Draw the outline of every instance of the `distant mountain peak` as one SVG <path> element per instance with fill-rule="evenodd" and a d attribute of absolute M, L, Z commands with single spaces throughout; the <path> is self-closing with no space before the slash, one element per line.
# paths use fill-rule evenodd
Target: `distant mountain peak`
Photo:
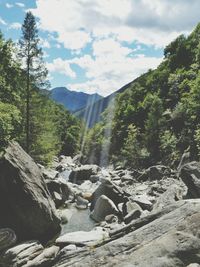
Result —
<path fill-rule="evenodd" d="M 103 98 L 103 97 L 96 93 L 92 94 L 90 94 L 83 92 L 72 91 L 65 87 L 56 87 L 51 90 L 50 91 L 50 97 L 56 102 L 65 106 L 69 111 L 74 112 L 83 108 L 84 108 L 90 104 L 92 104 L 99 100 Z"/>

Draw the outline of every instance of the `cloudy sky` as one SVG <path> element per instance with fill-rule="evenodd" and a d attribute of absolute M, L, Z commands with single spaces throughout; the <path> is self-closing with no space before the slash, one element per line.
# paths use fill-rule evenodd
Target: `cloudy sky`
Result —
<path fill-rule="evenodd" d="M 65 86 L 72 90 L 81 91 L 92 93 L 97 92 L 102 95 L 107 95 L 118 89 L 149 69 L 153 69 L 161 62 L 163 55 L 163 48 L 181 33 L 188 34 L 200 20 L 200 0 L 19 0 L 19 2 L 11 0 L 0 0 L 0 28 L 6 38 L 11 38 L 17 41 L 21 34 L 21 23 L 23 22 L 26 10 L 31 10 L 37 19 L 40 36 L 45 59 L 49 73 L 49 77 L 52 87 L 61 86 Z"/>

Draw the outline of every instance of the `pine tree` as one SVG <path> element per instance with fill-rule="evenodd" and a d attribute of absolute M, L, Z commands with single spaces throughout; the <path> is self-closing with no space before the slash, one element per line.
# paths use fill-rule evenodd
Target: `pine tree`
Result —
<path fill-rule="evenodd" d="M 31 92 L 39 88 L 45 88 L 47 85 L 46 79 L 47 75 L 47 71 L 44 64 L 42 57 L 43 54 L 41 48 L 39 48 L 39 43 L 38 32 L 35 18 L 31 12 L 27 12 L 25 18 L 24 22 L 22 26 L 22 36 L 19 42 L 19 57 L 21 58 L 26 76 L 26 109 L 25 107 L 26 113 L 25 117 L 26 125 L 26 149 L 29 153 L 31 143 L 30 132 L 31 112 L 30 114 L 31 106 L 31 100 L 32 96 Z"/>

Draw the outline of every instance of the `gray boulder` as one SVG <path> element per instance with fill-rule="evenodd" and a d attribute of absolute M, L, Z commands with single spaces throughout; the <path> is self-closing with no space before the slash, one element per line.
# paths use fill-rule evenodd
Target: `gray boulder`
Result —
<path fill-rule="evenodd" d="M 73 267 L 77 266 L 81 267 L 85 266 L 92 267 L 104 266 L 108 267 L 112 266 L 123 267 L 137 266 L 138 267 L 147 267 L 151 266 L 156 267 L 183 267 L 188 265 L 193 262 L 200 262 L 200 257 L 199 253 L 200 247 L 199 231 L 200 227 L 200 200 L 191 200 L 187 201 L 179 201 L 157 213 L 149 215 L 148 218 L 141 218 L 126 226 L 126 231 L 122 231 L 123 236 L 119 238 L 119 231 L 116 237 L 112 236 L 112 239 L 107 243 L 92 250 L 90 248 L 75 252 L 72 254 L 63 254 L 61 258 L 57 258 L 54 267 Z"/>
<path fill-rule="evenodd" d="M 96 222 L 100 222 L 104 220 L 107 215 L 114 214 L 118 214 L 119 212 L 113 201 L 109 199 L 109 198 L 104 195 L 103 195 L 99 197 L 95 205 L 94 209 L 91 214 L 91 218 L 95 220 Z"/>
<path fill-rule="evenodd" d="M 128 200 L 126 195 L 122 189 L 121 191 L 121 188 L 117 186 L 109 180 L 105 179 L 106 180 L 102 180 L 102 182 L 94 192 L 92 196 L 90 209 L 93 210 L 97 201 L 100 196 L 104 195 L 113 201 L 116 206 L 120 203 L 126 202 Z"/>
<path fill-rule="evenodd" d="M 200 198 L 200 163 L 198 162 L 193 161 L 182 166 L 181 170 L 180 171 L 180 176 L 182 180 L 185 184 L 187 186 L 188 190 L 186 198 Z"/>
<path fill-rule="evenodd" d="M 80 184 L 86 180 L 89 180 L 92 175 L 96 175 L 100 169 L 97 165 L 83 165 L 81 166 L 76 168 L 71 172 L 69 177 L 69 181 L 75 183 Z"/>
<path fill-rule="evenodd" d="M 47 241 L 56 235 L 60 230 L 60 220 L 57 216 L 55 206 L 45 183 L 40 169 L 29 155 L 16 143 L 11 142 L 0 159 L 0 215 L 1 213 L 0 222 L 0 227 L 8 227 L 14 230 L 19 240 L 31 239 L 35 239 L 43 241 Z"/>

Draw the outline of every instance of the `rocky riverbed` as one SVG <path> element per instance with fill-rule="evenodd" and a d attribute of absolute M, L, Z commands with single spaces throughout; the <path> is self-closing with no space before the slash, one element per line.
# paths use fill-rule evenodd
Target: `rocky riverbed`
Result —
<path fill-rule="evenodd" d="M 152 267 L 189 266 L 200 266 L 200 162 L 191 162 L 183 156 L 176 170 L 172 170 L 168 167 L 161 165 L 153 166 L 140 172 L 136 170 L 126 170 L 119 167 L 115 169 L 111 168 L 103 169 L 95 165 L 80 165 L 78 156 L 74 158 L 63 156 L 56 158 L 49 169 L 37 164 L 23 150 L 18 144 L 13 142 L 9 144 L 0 160 L 0 267 L 30 267 L 34 266 L 43 267 L 88 266 L 128 266 Z"/>

